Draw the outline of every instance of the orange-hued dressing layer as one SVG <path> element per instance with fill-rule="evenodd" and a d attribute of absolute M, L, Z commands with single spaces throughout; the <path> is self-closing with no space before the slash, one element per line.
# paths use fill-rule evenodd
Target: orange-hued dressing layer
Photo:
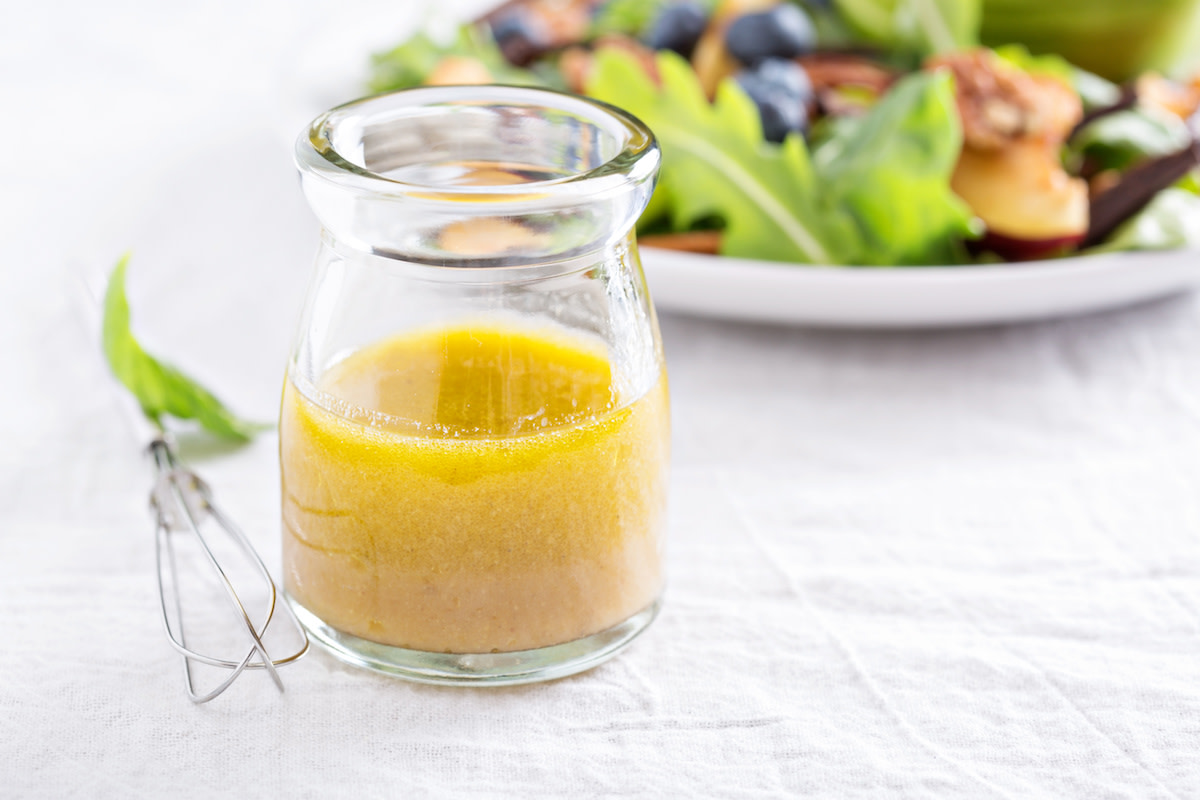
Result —
<path fill-rule="evenodd" d="M 643 396 L 628 402 L 615 396 L 610 366 L 602 352 L 563 335 L 494 327 L 451 328 L 390 339 L 354 353 L 325 374 L 312 400 L 289 381 L 284 392 L 280 429 L 283 496 L 283 557 L 286 588 L 297 601 L 332 627 L 376 642 L 424 651 L 470 653 L 522 650 L 568 642 L 615 625 L 651 604 L 661 591 L 661 536 L 664 517 L 669 430 L 665 375 Z"/>

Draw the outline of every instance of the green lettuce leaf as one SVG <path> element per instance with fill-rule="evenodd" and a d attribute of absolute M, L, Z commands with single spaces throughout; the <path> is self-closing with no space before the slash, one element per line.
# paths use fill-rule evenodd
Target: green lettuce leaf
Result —
<path fill-rule="evenodd" d="M 837 126 L 814 154 L 823 205 L 853 220 L 858 248 L 850 263 L 867 265 L 953 264 L 967 260 L 963 240 L 977 235 L 975 219 L 968 206 L 949 189 L 949 181 L 961 149 L 961 131 L 951 76 L 943 71 L 936 74 L 917 73 L 900 81 L 865 117 Z"/>
<path fill-rule="evenodd" d="M 655 85 L 632 56 L 615 50 L 599 51 L 588 94 L 628 109 L 647 123 L 662 142 L 663 162 L 660 185 L 665 197 L 654 199 L 660 212 L 665 205 L 676 230 L 716 216 L 724 222 L 721 253 L 729 256 L 829 265 L 867 265 L 956 262 L 962 239 L 973 234 L 971 215 L 949 188 L 949 178 L 957 158 L 961 135 L 949 76 L 920 74 L 904 79 L 859 123 L 837 129 L 820 148 L 820 163 L 815 166 L 802 137 L 793 134 L 781 146 L 764 142 L 757 108 L 733 80 L 724 82 L 710 105 L 688 63 L 669 52 L 657 56 L 662 86 Z"/>
<path fill-rule="evenodd" d="M 255 433 L 270 427 L 242 420 L 229 411 L 213 394 L 175 368 L 158 360 L 143 349 L 133 335 L 130 324 L 130 313 L 125 291 L 125 277 L 129 256 L 125 255 L 118 263 L 110 276 L 104 302 L 103 349 L 110 368 L 114 375 L 135 397 L 146 417 L 161 429 L 164 416 L 195 420 L 206 430 L 221 438 L 244 442 L 252 438 Z"/>
<path fill-rule="evenodd" d="M 419 86 L 444 57 L 453 55 L 477 59 L 488 69 L 497 83 L 521 85 L 544 85 L 546 79 L 532 71 L 513 67 L 506 61 L 488 30 L 472 24 L 463 24 L 458 27 L 454 38 L 447 42 L 441 42 L 424 32 L 419 33 L 389 51 L 372 55 L 368 89 L 374 94 Z"/>
<path fill-rule="evenodd" d="M 1093 253 L 1138 250 L 1163 250 L 1181 248 L 1200 249 L 1200 197 L 1182 188 L 1168 188 L 1156 195 L 1143 211 L 1119 227 L 1107 242 L 1089 251 Z"/>
<path fill-rule="evenodd" d="M 835 7 L 851 28 L 866 41 L 886 48 L 907 51 L 920 56 L 968 48 L 978 44 L 982 18 L 982 0 L 835 0 Z"/>

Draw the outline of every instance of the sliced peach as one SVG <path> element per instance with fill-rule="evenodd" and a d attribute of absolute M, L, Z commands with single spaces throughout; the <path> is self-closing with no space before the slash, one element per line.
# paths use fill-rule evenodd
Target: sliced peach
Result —
<path fill-rule="evenodd" d="M 1073 87 L 1056 77 L 1047 75 L 1033 75 L 1032 79 L 1037 88 L 1036 101 L 1044 123 L 1042 134 L 1045 138 L 1061 142 L 1065 140 L 1083 117 L 1083 109 L 1081 99 Z"/>
<path fill-rule="evenodd" d="M 1082 103 L 1072 87 L 1056 77 L 1045 75 L 1032 75 L 1009 64 L 988 49 L 975 49 L 936 56 L 926 61 L 929 70 L 949 70 L 955 78 L 956 100 L 963 127 L 965 146 L 978 150 L 999 150 L 1020 139 L 1064 140 L 1082 117 Z"/>
<path fill-rule="evenodd" d="M 495 257 L 518 251 L 538 250 L 547 246 L 548 238 L 546 234 L 534 232 L 522 224 L 503 217 L 486 217 L 464 222 L 454 222 L 447 225 L 440 232 L 439 242 L 442 249 L 447 252 L 470 257 Z"/>
<path fill-rule="evenodd" d="M 1139 102 L 1144 105 L 1157 108 L 1186 120 L 1200 109 L 1200 74 L 1189 84 L 1182 84 L 1167 79 L 1156 73 L 1145 73 L 1136 80 L 1136 94 Z"/>
<path fill-rule="evenodd" d="M 425 84 L 432 86 L 459 85 L 474 85 L 491 83 L 494 79 L 487 67 L 479 60 L 471 57 L 450 55 L 443 57 L 425 79 Z"/>
<path fill-rule="evenodd" d="M 1060 166 L 1054 145 L 1042 139 L 1019 140 L 1000 150 L 983 152 L 967 148 L 962 152 L 951 182 L 952 188 L 987 225 L 989 233 L 1006 245 L 1015 242 L 1029 243 L 1019 255 L 1027 258 L 1064 247 L 1082 239 L 1089 224 L 1088 187 L 1084 180 L 1070 177 Z"/>

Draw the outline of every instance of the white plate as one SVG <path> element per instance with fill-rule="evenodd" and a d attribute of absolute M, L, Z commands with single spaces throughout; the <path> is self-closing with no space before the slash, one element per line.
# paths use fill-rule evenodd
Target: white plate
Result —
<path fill-rule="evenodd" d="M 642 258 L 656 304 L 665 310 L 715 317 L 812 326 L 868 328 L 934 328 L 1023 321 L 1101 310 L 1168 295 L 1200 285 L 1200 250 L 1115 254 L 1019 264 L 988 266 L 900 268 L 840 268 L 805 266 L 682 253 L 642 247 Z M 424 24 L 413 8 L 385 0 L 357 0 L 355 15 L 336 13 L 314 25 L 281 73 L 287 76 L 287 91 L 282 91 L 281 138 L 289 146 L 304 125 L 327 107 L 363 95 L 368 54 L 393 46 Z M 441 22 L 472 18 L 496 0 L 443 0 L 439 5 Z"/>
<path fill-rule="evenodd" d="M 1033 320 L 1107 309 L 1168 295 L 1200 285 L 1200 250 L 1127 253 L 995 266 L 895 268 L 833 268 L 700 255 L 643 247 L 642 258 L 656 304 L 665 310 L 732 319 L 815 326 L 866 328 L 937 328 Z M 413 8 L 385 0 L 358 0 L 355 15 L 335 14 L 313 26 L 282 73 L 288 77 L 281 101 L 281 138 L 289 146 L 301 128 L 319 112 L 364 93 L 368 54 L 390 48 L 417 28 L 469 18 L 496 4 L 496 0 L 442 0 L 437 17 L 423 22 Z"/>
<path fill-rule="evenodd" d="M 819 267 L 701 255 L 644 247 L 640 251 L 655 304 L 663 310 L 731 319 L 829 327 L 874 328 L 938 328 L 1026 321 L 1104 310 L 1177 293 L 1200 285 L 1200 250 L 1117 253 L 1015 264 L 945 267 L 865 268 Z"/>

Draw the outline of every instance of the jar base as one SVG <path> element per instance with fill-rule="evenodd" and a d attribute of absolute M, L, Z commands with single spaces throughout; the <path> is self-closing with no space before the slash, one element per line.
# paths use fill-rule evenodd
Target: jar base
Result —
<path fill-rule="evenodd" d="M 377 643 L 334 629 L 285 593 L 286 599 L 310 637 L 341 661 L 359 667 L 419 683 L 452 685 L 493 686 L 525 684 L 551 680 L 576 674 L 595 667 L 616 655 L 648 627 L 660 610 L 661 598 L 624 621 L 603 631 L 566 643 L 522 651 L 468 654 L 419 651 Z"/>

